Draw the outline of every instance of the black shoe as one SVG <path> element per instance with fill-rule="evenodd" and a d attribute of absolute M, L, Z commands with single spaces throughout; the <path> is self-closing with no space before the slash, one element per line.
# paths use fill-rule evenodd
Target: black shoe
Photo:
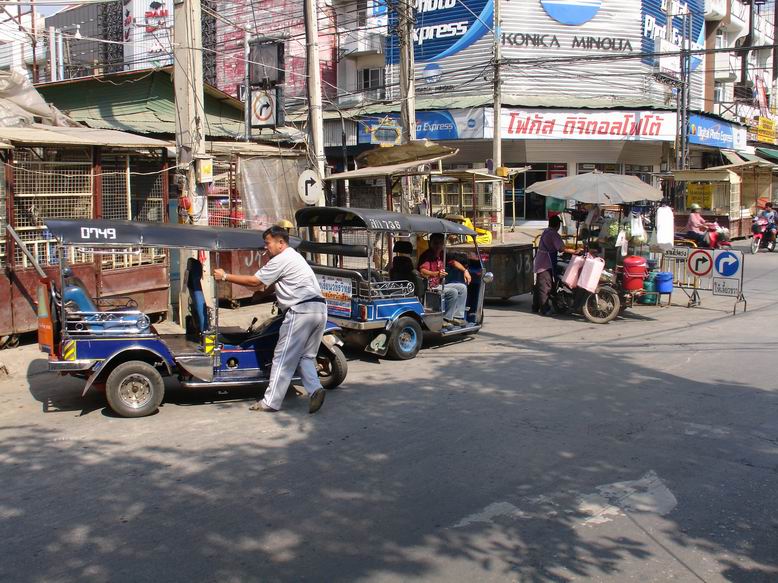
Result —
<path fill-rule="evenodd" d="M 326 394 L 324 389 L 320 387 L 313 392 L 310 396 L 309 403 L 309 414 L 316 413 L 322 406 L 324 402 Z"/>
<path fill-rule="evenodd" d="M 257 411 L 273 413 L 279 410 L 272 408 L 265 404 L 263 400 L 259 400 L 249 407 L 249 411 Z"/>

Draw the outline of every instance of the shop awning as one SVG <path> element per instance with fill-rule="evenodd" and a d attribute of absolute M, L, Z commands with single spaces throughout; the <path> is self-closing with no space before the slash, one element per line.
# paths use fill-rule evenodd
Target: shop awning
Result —
<path fill-rule="evenodd" d="M 778 149 L 766 148 L 761 147 L 757 147 L 756 150 L 757 154 L 771 161 L 778 162 Z"/>
<path fill-rule="evenodd" d="M 419 174 L 417 168 L 424 165 L 433 164 L 443 159 L 453 156 L 456 152 L 443 156 L 421 160 L 417 160 L 382 166 L 370 166 L 358 169 L 331 175 L 325 178 L 325 180 L 354 180 L 399 175 L 406 175 Z"/>
<path fill-rule="evenodd" d="M 433 181 L 444 181 L 448 179 L 456 181 L 466 181 L 470 182 L 474 181 L 479 182 L 507 181 L 508 178 L 488 173 L 486 170 L 472 169 L 465 169 L 463 170 L 445 170 L 440 174 L 433 176 Z"/>
<path fill-rule="evenodd" d="M 735 172 L 725 167 L 714 168 L 691 170 L 677 170 L 670 172 L 675 180 L 681 182 L 726 182 L 732 184 L 739 184 L 742 178 Z"/>
<path fill-rule="evenodd" d="M 776 164 L 754 155 L 745 153 L 738 154 L 747 161 L 757 163 L 759 167 L 764 168 L 770 168 L 774 172 L 778 172 L 778 164 Z"/>
<path fill-rule="evenodd" d="M 143 149 L 148 148 L 165 148 L 172 145 L 170 142 L 132 134 L 127 132 L 79 127 L 70 127 L 50 126 L 39 124 L 34 124 L 27 127 L 0 127 L 0 140 L 19 145 L 51 145 L 96 146 Z"/>

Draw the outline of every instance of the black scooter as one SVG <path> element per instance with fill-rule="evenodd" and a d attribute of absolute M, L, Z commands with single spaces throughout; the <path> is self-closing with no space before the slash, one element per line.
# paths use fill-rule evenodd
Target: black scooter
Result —
<path fill-rule="evenodd" d="M 612 287 L 608 285 L 599 285 L 594 293 L 579 287 L 572 289 L 561 280 L 569 262 L 565 260 L 559 260 L 556 266 L 556 276 L 550 297 L 550 301 L 556 313 L 561 314 L 581 313 L 588 321 L 598 324 L 605 324 L 616 318 L 621 308 L 621 302 L 618 292 Z"/>

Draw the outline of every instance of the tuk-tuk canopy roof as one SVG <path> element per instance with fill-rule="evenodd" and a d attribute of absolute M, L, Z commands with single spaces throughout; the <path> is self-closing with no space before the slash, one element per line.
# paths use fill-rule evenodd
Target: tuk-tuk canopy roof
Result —
<path fill-rule="evenodd" d="M 150 223 L 108 220 L 96 220 L 48 219 L 44 222 L 52 235 L 63 243 L 69 245 L 81 245 L 89 247 L 160 247 L 190 249 L 223 250 L 256 249 L 264 248 L 263 231 L 193 225 Z M 290 236 L 290 246 L 297 247 L 300 243 L 299 239 Z"/>
<path fill-rule="evenodd" d="M 298 227 L 330 226 L 364 228 L 371 231 L 376 231 L 400 233 L 445 233 L 467 235 L 477 235 L 474 231 L 460 224 L 443 219 L 418 215 L 398 213 L 377 209 L 348 208 L 336 207 L 307 207 L 297 211 L 296 220 Z"/>

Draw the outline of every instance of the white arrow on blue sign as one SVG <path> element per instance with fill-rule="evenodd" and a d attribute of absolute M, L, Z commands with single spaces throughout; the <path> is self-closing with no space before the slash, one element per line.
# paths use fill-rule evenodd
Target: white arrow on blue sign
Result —
<path fill-rule="evenodd" d="M 714 267 L 716 272 L 722 276 L 729 278 L 738 277 L 742 266 L 742 254 L 739 258 L 740 253 L 736 253 L 728 250 L 717 250 L 714 259 Z"/>

